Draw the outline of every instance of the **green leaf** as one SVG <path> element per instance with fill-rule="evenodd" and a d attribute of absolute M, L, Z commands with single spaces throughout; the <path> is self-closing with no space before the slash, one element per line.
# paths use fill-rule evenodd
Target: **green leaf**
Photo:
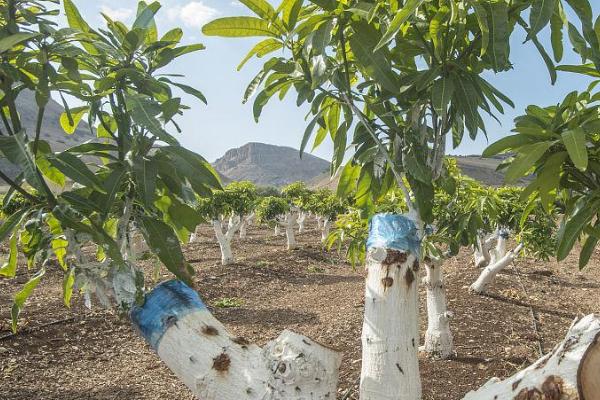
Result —
<path fill-rule="evenodd" d="M 71 108 L 69 113 L 63 112 L 60 117 L 60 124 L 63 130 L 68 134 L 73 134 L 76 130 L 78 126 L 84 115 L 89 112 L 89 106 L 82 106 L 84 107 Z"/>
<path fill-rule="evenodd" d="M 298 18 L 300 12 L 303 6 L 304 0 L 283 0 L 277 12 L 279 12 L 279 9 L 283 10 L 282 20 L 289 31 L 295 28 Z"/>
<path fill-rule="evenodd" d="M 18 236 L 15 232 L 11 237 L 9 241 L 9 258 L 0 269 L 0 276 L 4 277 L 13 278 L 15 277 L 17 269 L 18 250 L 17 245 Z"/>
<path fill-rule="evenodd" d="M 166 132 L 159 121 L 156 116 L 161 113 L 160 106 L 143 96 L 129 94 L 126 98 L 126 102 L 129 110 L 129 114 L 135 122 L 148 130 L 153 135 L 160 140 L 171 145 L 177 145 L 178 141 L 173 136 Z"/>
<path fill-rule="evenodd" d="M 442 119 L 444 121 L 446 120 L 448 108 L 454 92 L 454 84 L 452 79 L 443 78 L 438 80 L 433 84 L 432 89 L 432 101 L 434 108 L 436 112 Z"/>
<path fill-rule="evenodd" d="M 103 194 L 98 202 L 99 208 L 104 211 L 104 215 L 108 215 L 110 212 L 115 199 L 120 189 L 122 183 L 125 176 L 126 172 L 125 168 L 121 165 L 116 165 L 113 169 L 109 176 L 105 180 L 103 186 L 105 194 Z"/>
<path fill-rule="evenodd" d="M 145 206 L 151 208 L 155 198 L 156 184 L 156 178 L 158 173 L 156 164 L 151 161 L 144 159 L 134 161 L 133 168 L 137 192 L 140 196 Z"/>
<path fill-rule="evenodd" d="M 584 65 L 561 65 L 556 67 L 557 70 L 568 72 L 576 73 L 589 76 L 596 78 L 600 77 L 600 72 L 595 68 L 593 64 L 588 64 Z"/>
<path fill-rule="evenodd" d="M 488 47 L 490 43 L 490 29 L 488 23 L 488 14 L 485 8 L 482 4 L 486 4 L 477 0 L 470 0 L 469 2 L 473 8 L 478 22 L 481 33 L 481 39 L 482 43 L 481 48 L 481 56 L 485 55 L 487 51 Z"/>
<path fill-rule="evenodd" d="M 488 20 L 487 24 L 489 29 L 489 41 L 486 53 L 490 59 L 494 70 L 498 71 L 506 69 L 509 63 L 509 47 L 510 33 L 508 11 L 508 4 L 504 1 L 495 1 L 491 2 L 482 2 L 486 10 Z"/>
<path fill-rule="evenodd" d="M 530 30 L 527 39 L 528 40 L 539 32 L 547 25 L 551 18 L 554 12 L 556 5 L 557 0 L 534 0 L 532 6 L 530 13 L 530 24 L 529 22 Z"/>
<path fill-rule="evenodd" d="M 17 211 L 9 217 L 4 220 L 0 227 L 0 242 L 4 241 L 9 234 L 19 225 L 21 221 L 23 216 L 28 212 L 28 209 L 22 209 Z"/>
<path fill-rule="evenodd" d="M 377 51 L 383 47 L 392 40 L 403 24 L 409 19 L 411 15 L 415 13 L 418 7 L 423 4 L 424 0 L 407 0 L 404 6 L 397 12 L 384 35 L 379 41 L 372 51 Z"/>
<path fill-rule="evenodd" d="M 240 63 L 237 68 L 238 71 L 242 69 L 246 62 L 254 56 L 260 58 L 272 52 L 283 48 L 283 44 L 277 39 L 270 38 L 262 41 L 255 45 L 244 58 Z"/>
<path fill-rule="evenodd" d="M 68 23 L 71 28 L 78 30 L 82 32 L 87 33 L 92 31 L 90 27 L 80 14 L 77 8 L 71 0 L 64 0 L 64 8 Z M 99 53 L 95 46 L 87 40 L 83 40 L 81 43 L 85 50 L 92 55 L 98 55 Z"/>
<path fill-rule="evenodd" d="M 566 220 L 563 225 L 559 230 L 557 239 L 558 241 L 557 257 L 558 261 L 564 260 L 570 253 L 575 243 L 579 238 L 584 228 L 590 224 L 600 205 L 600 199 L 590 200 L 583 198 L 579 201 L 585 201 L 585 205 L 581 206 L 571 215 L 566 217 Z"/>
<path fill-rule="evenodd" d="M 588 162 L 588 157 L 586 145 L 586 134 L 582 127 L 577 127 L 577 128 L 563 132 L 561 136 L 569 155 L 575 166 L 584 172 L 587 168 Z"/>
<path fill-rule="evenodd" d="M 579 259 L 579 270 L 583 270 L 590 260 L 592 256 L 600 238 L 591 235 L 587 237 L 587 238 L 582 248 Z"/>
<path fill-rule="evenodd" d="M 522 146 L 519 151 L 519 155 L 513 160 L 506 172 L 505 179 L 507 183 L 513 182 L 522 177 L 525 176 L 534 165 L 555 142 L 546 141 L 544 142 L 539 142 L 528 145 Z"/>
<path fill-rule="evenodd" d="M 276 15 L 275 9 L 268 2 L 264 0 L 238 0 L 243 4 L 260 17 L 265 20 L 273 20 Z"/>
<path fill-rule="evenodd" d="M 195 97 L 205 104 L 207 104 L 207 100 L 205 96 L 198 90 L 190 86 L 184 84 L 178 83 L 171 81 L 164 77 L 159 79 L 161 81 L 165 81 L 177 87 L 186 93 Z"/>
<path fill-rule="evenodd" d="M 389 62 L 389 57 L 386 49 L 373 50 L 378 39 L 378 33 L 376 29 L 364 21 L 352 24 L 356 33 L 350 37 L 350 45 L 355 57 L 368 76 L 374 79 L 385 89 L 393 93 L 399 93 L 399 85 L 397 76 L 393 71 Z"/>
<path fill-rule="evenodd" d="M 226 17 L 217 19 L 205 25 L 202 29 L 203 34 L 210 36 L 233 37 L 247 37 L 264 36 L 277 37 L 280 35 L 280 31 L 271 23 L 269 21 L 254 17 L 241 16 L 243 17 Z"/>
<path fill-rule="evenodd" d="M 564 38 L 563 32 L 564 28 L 567 24 L 566 16 L 561 2 L 557 1 L 555 9 L 550 20 L 551 32 L 551 42 L 553 50 L 554 55 L 554 59 L 558 62 L 562 61 L 564 50 L 564 46 L 563 42 Z"/>
<path fill-rule="evenodd" d="M 87 166 L 86 164 L 74 155 L 68 152 L 64 152 L 48 159 L 52 165 L 61 171 L 65 175 L 74 181 L 81 184 L 86 187 L 92 188 L 100 192 L 104 192 L 101 182 Z"/>
<path fill-rule="evenodd" d="M 45 270 L 46 269 L 42 268 L 31 278 L 15 296 L 13 305 L 11 311 L 12 327 L 12 331 L 16 334 L 18 319 L 21 311 L 26 301 L 33 291 L 38 285 L 41 279 L 45 275 Z"/>
<path fill-rule="evenodd" d="M 41 192 L 43 191 L 43 185 L 38 174 L 37 168 L 30 149 L 27 135 L 23 131 L 10 136 L 0 136 L 0 150 L 10 162 L 21 168 L 28 183 L 37 190 Z"/>
<path fill-rule="evenodd" d="M 482 157 L 491 157 L 495 155 L 509 150 L 513 150 L 532 143 L 536 140 L 528 136 L 518 134 L 505 137 L 492 144 L 485 149 L 482 154 Z"/>
<path fill-rule="evenodd" d="M 75 281 L 75 269 L 71 267 L 65 275 L 63 279 L 63 299 L 65 306 L 70 308 L 71 304 L 71 300 Z"/>
<path fill-rule="evenodd" d="M 322 117 L 323 110 L 320 110 L 317 114 L 310 122 L 305 130 L 301 143 L 300 150 L 300 156 L 301 158 L 310 138 L 312 135 L 315 127 L 317 123 Z"/>
<path fill-rule="evenodd" d="M 352 161 L 349 161 L 343 169 L 340 175 L 339 182 L 337 188 L 337 197 L 344 198 L 350 195 L 355 189 L 360 175 L 361 169 L 359 165 L 353 165 Z"/>
<path fill-rule="evenodd" d="M 141 9 L 141 12 L 138 13 L 137 17 L 132 26 L 132 30 L 137 29 L 145 30 L 150 29 L 153 27 L 156 28 L 154 17 L 158 11 L 161 7 L 160 3 L 154 2 Z"/>
<path fill-rule="evenodd" d="M 143 234 L 146 241 L 150 247 L 169 271 L 173 273 L 177 278 L 189 284 L 192 284 L 192 272 L 183 255 L 178 237 L 170 226 L 163 222 L 150 217 L 140 216 L 138 220 Z"/>
<path fill-rule="evenodd" d="M 20 44 L 31 39 L 41 36 L 41 33 L 31 33 L 22 32 L 18 33 L 15 33 L 9 36 L 3 37 L 0 41 L 0 53 L 3 53 L 12 49 L 15 45 Z"/>

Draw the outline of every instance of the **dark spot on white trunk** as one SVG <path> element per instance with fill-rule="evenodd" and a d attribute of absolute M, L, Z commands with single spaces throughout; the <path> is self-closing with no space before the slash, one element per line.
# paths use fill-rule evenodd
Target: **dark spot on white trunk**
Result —
<path fill-rule="evenodd" d="M 388 288 L 392 286 L 394 282 L 393 278 L 389 277 L 386 277 L 382 279 L 382 283 L 383 287 L 387 289 Z"/>
<path fill-rule="evenodd" d="M 222 372 L 226 372 L 228 371 L 231 364 L 231 360 L 229 356 L 225 353 L 223 352 L 218 356 L 214 358 L 213 359 L 213 364 L 212 368 L 217 371 Z"/>
<path fill-rule="evenodd" d="M 218 336 L 219 334 L 218 330 L 214 327 L 209 325 L 207 325 L 202 328 L 202 333 L 208 336 Z"/>

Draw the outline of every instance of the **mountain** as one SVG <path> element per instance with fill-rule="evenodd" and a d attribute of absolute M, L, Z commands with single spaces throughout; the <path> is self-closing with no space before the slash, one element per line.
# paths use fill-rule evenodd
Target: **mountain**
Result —
<path fill-rule="evenodd" d="M 82 121 L 75 132 L 71 135 L 66 134 L 61 127 L 59 121 L 64 109 L 60 104 L 51 99 L 46 107 L 41 132 L 41 138 L 49 143 L 54 151 L 61 151 L 67 148 L 95 138 L 95 136 L 90 130 L 88 124 Z M 33 91 L 25 90 L 18 96 L 16 102 L 23 127 L 31 138 L 34 136 L 38 109 Z M 5 159 L 0 157 L 0 169 L 11 177 L 15 177 L 19 170 L 12 164 Z M 5 131 L 4 126 L 0 124 L 3 132 Z"/>
<path fill-rule="evenodd" d="M 241 147 L 229 150 L 220 158 L 213 163 L 214 168 L 223 176 L 230 180 L 238 181 L 243 180 L 249 180 L 260 186 L 270 186 L 281 187 L 297 181 L 309 182 L 323 174 L 328 174 L 330 163 L 320 158 L 306 153 L 300 158 L 298 150 L 288 147 L 271 145 L 262 143 L 249 143 Z"/>

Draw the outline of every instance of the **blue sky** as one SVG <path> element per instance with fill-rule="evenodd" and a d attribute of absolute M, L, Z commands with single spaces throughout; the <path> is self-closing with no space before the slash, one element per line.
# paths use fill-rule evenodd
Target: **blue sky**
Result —
<path fill-rule="evenodd" d="M 206 50 L 183 57 L 165 72 L 185 74 L 185 83 L 203 91 L 208 99 L 208 107 L 196 100 L 183 96 L 190 108 L 179 121 L 184 133 L 178 136 L 183 145 L 213 161 L 229 149 L 253 141 L 289 146 L 298 148 L 306 123 L 304 119 L 306 108 L 297 108 L 291 92 L 283 103 L 274 98 L 265 109 L 258 125 L 253 119 L 251 102 L 244 105 L 240 102 L 244 90 L 261 65 L 261 60 L 250 61 L 240 73 L 235 68 L 257 39 L 227 39 L 206 37 L 202 35 L 201 28 L 203 24 L 217 17 L 247 14 L 245 7 L 236 0 L 161 0 L 163 7 L 157 18 L 159 29 L 163 33 L 176 26 L 182 27 L 185 33 L 184 41 L 188 43 L 200 42 L 206 45 Z M 589 81 L 577 75 L 560 72 L 556 86 L 550 86 L 550 80 L 543 62 L 532 43 L 522 44 L 525 35 L 518 29 L 512 44 L 511 59 L 515 65 L 513 70 L 496 75 L 490 73 L 485 77 L 515 101 L 516 108 L 507 110 L 500 118 L 502 125 L 491 119 L 486 120 L 490 143 L 510 133 L 514 117 L 520 115 L 528 104 L 544 106 L 558 103 L 569 91 L 585 89 Z M 104 12 L 119 20 L 131 22 L 135 13 L 137 0 L 74 0 L 83 15 L 91 26 L 101 26 L 103 21 L 100 12 Z M 488 144 L 482 134 L 474 143 L 467 138 L 458 149 L 450 151 L 454 154 L 479 154 Z M 326 142 L 312 154 L 330 159 L 332 144 Z M 570 64 L 579 61 L 567 45 L 563 63 Z M 597 3 L 594 7 L 597 14 L 600 8 Z"/>

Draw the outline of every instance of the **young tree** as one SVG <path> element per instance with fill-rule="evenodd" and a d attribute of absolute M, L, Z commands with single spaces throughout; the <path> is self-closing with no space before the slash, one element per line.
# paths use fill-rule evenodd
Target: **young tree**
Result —
<path fill-rule="evenodd" d="M 307 215 L 309 203 L 312 192 L 306 185 L 305 183 L 299 181 L 286 186 L 282 189 L 281 194 L 290 204 L 290 210 L 292 213 L 291 217 L 295 219 L 294 223 L 298 223 L 298 233 L 301 234 L 305 231 L 305 223 Z"/>
<path fill-rule="evenodd" d="M 0 152 L 21 171 L 15 178 L 0 171 L 0 176 L 11 188 L 3 200 L 3 209 L 13 211 L 0 228 L 0 241 L 8 237 L 10 253 L 8 261 L 0 270 L 0 276 L 15 277 L 18 268 L 17 251 L 21 250 L 36 273 L 15 297 L 12 313 L 14 330 L 25 301 L 42 279 L 52 256 L 56 258 L 65 275 L 64 302 L 69 306 L 74 289 L 83 292 L 87 303 L 93 293 L 101 303 L 115 303 L 126 308 L 143 301 L 144 283 L 142 271 L 133 264 L 131 235 L 134 227 L 140 230 L 152 250 L 170 271 L 185 282 L 191 283 L 192 270 L 182 254 L 179 241 L 193 231 L 201 217 L 185 203 L 196 194 L 207 195 L 220 186 L 216 173 L 202 157 L 180 146 L 176 139 L 166 131 L 168 124 L 178 127 L 174 119 L 187 108 L 173 92 L 179 88 L 204 100 L 201 92 L 160 75 L 161 69 L 179 56 L 202 49 L 202 45 L 178 46 L 183 33 L 177 28 L 159 38 L 153 18 L 161 5 L 140 2 L 135 22 L 129 27 L 106 16 L 106 29 L 95 30 L 88 25 L 70 0 L 63 1 L 70 28 L 58 28 L 49 18 L 57 13 L 55 1 L 10 1 L 0 3 L 0 42 L 1 105 Z M 44 111 L 51 95 L 62 98 L 68 95 L 76 97 L 82 106 L 75 108 L 66 107 L 60 121 L 67 134 L 72 134 L 85 115 L 99 141 L 78 145 L 61 152 L 54 152 L 42 136 Z M 24 90 L 34 90 L 38 109 L 35 132 L 25 131 L 15 99 Z M 80 248 L 86 243 L 94 243 L 99 247 L 95 257 L 83 253 Z M 49 188 L 51 183 L 59 186 L 58 194 Z M 17 206 L 19 195 L 26 199 Z"/>
<path fill-rule="evenodd" d="M 269 196 L 264 198 L 258 205 L 256 209 L 256 215 L 257 219 L 260 223 L 264 223 L 272 227 L 283 227 L 286 233 L 287 249 L 290 250 L 297 248 L 297 243 L 295 237 L 295 232 L 296 216 L 289 201 L 280 197 Z"/>
<path fill-rule="evenodd" d="M 306 205 L 306 209 L 313 214 L 322 222 L 319 228 L 321 232 L 321 242 L 326 243 L 330 233 L 331 227 L 336 222 L 337 216 L 344 213 L 347 208 L 343 201 L 336 196 L 335 193 L 328 189 L 319 189 L 311 195 Z"/>
<path fill-rule="evenodd" d="M 237 231 L 247 222 L 247 218 L 251 215 L 255 206 L 257 198 L 256 191 L 256 187 L 251 182 L 233 182 L 228 185 L 222 190 L 214 191 L 210 197 L 206 198 L 202 198 L 198 200 L 198 210 L 200 214 L 211 222 L 218 242 L 220 247 L 222 258 L 222 265 L 227 265 L 231 264 L 235 261 L 231 247 L 231 243 Z M 191 236 L 190 242 L 195 242 L 197 239 L 197 232 Z M 228 221 L 226 231 L 224 231 L 224 221 Z"/>
<path fill-rule="evenodd" d="M 231 37 L 252 36 L 267 37 L 250 51 L 239 67 L 254 56 L 262 57 L 274 51 L 285 49 L 284 55 L 267 60 L 245 93 L 244 102 L 258 90 L 253 106 L 256 119 L 272 96 L 286 96 L 292 86 L 297 92 L 297 105 L 309 102 L 312 116 L 302 140 L 302 152 L 316 129 L 315 145 L 319 145 L 328 134 L 334 142 L 333 171 L 337 171 L 344 161 L 349 130 L 354 127 L 354 155 L 341 171 L 338 193 L 344 196 L 356 188 L 356 203 L 361 208 L 372 208 L 373 201 L 396 185 L 403 191 L 409 211 L 408 216 L 380 216 L 371 225 L 371 244 L 367 253 L 368 279 L 367 283 L 361 383 L 361 399 L 420 399 L 421 393 L 415 343 L 418 327 L 416 309 L 417 289 L 411 268 L 421 252 L 419 244 L 426 235 L 425 225 L 432 222 L 434 186 L 443 179 L 443 162 L 447 139 L 450 134 L 456 147 L 467 130 L 472 138 L 485 128 L 480 113 L 493 114 L 492 107 L 503 113 L 503 103 L 512 105 L 511 101 L 481 77 L 484 71 L 500 72 L 509 68 L 510 36 L 517 25 L 522 26 L 547 63 L 554 81 L 556 75 L 550 58 L 535 35 L 548 24 L 557 7 L 558 23 L 553 18 L 553 31 L 562 35 L 561 2 L 535 3 L 525 1 L 515 4 L 503 0 L 478 2 L 466 0 L 447 2 L 435 0 L 380 1 L 369 3 L 354 1 L 314 0 L 303 6 L 303 1 L 285 1 L 276 9 L 264 0 L 243 1 L 257 17 L 228 17 L 215 20 L 202 28 L 205 34 Z M 398 315 L 406 331 L 402 338 L 406 343 L 396 342 Z M 398 281 L 387 275 L 386 271 L 403 272 Z M 523 14 L 530 14 L 530 25 L 522 18 Z M 562 47 L 555 43 L 555 53 Z"/>

